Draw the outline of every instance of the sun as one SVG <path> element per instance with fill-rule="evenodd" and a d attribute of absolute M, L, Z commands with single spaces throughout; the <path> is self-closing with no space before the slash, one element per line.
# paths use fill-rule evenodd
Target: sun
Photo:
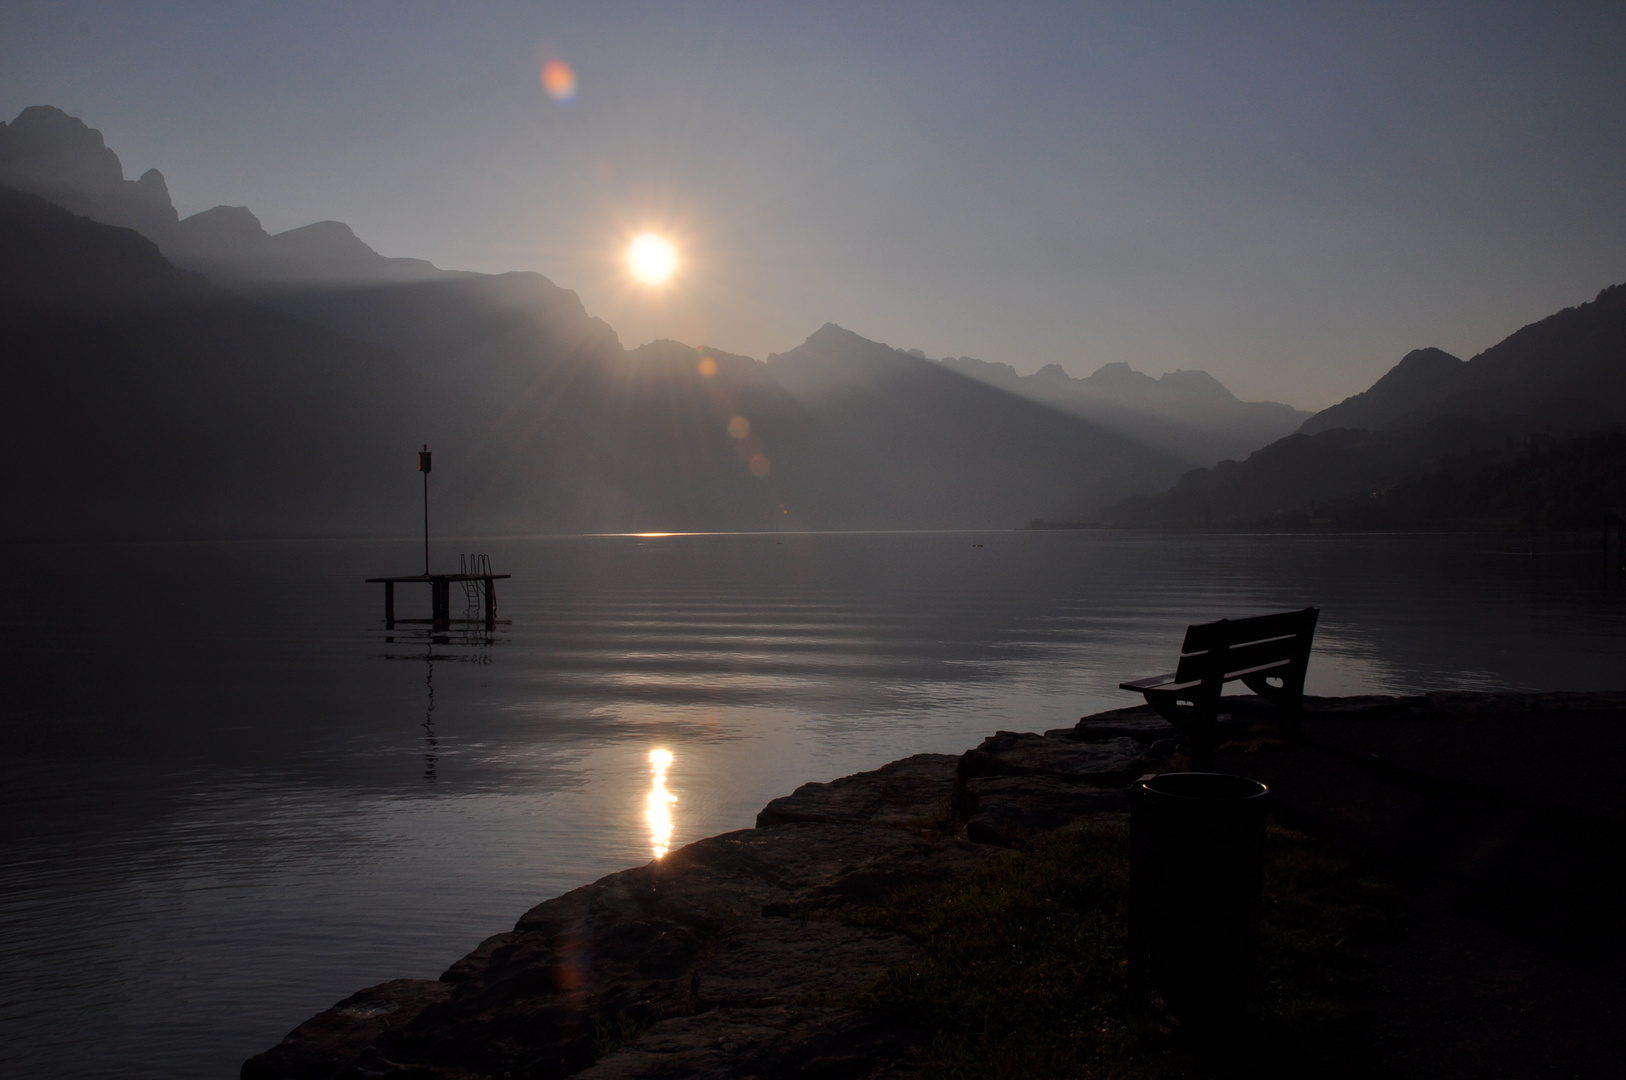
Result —
<path fill-rule="evenodd" d="M 673 274 L 677 261 L 675 247 L 668 241 L 655 233 L 644 233 L 634 238 L 627 252 L 627 261 L 634 278 L 648 285 L 664 284 Z"/>

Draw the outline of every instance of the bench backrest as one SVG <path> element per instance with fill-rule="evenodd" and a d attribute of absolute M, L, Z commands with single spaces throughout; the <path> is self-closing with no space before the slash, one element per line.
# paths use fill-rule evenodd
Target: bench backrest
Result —
<path fill-rule="evenodd" d="M 1223 680 L 1235 673 L 1282 661 L 1290 661 L 1288 670 L 1300 677 L 1307 665 L 1319 609 L 1308 607 L 1303 610 L 1189 626 L 1183 645 L 1175 680 L 1182 682 Z"/>

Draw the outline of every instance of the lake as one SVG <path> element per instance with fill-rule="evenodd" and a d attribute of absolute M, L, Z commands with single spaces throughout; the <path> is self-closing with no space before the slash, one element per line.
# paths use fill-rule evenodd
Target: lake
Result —
<path fill-rule="evenodd" d="M 362 579 L 421 568 L 419 542 L 342 541 L 5 546 L 3 550 L 5 827 L 0 858 L 0 1073 L 10 1076 L 227 1077 L 302 1020 L 363 986 L 395 977 L 431 977 L 538 901 L 696 838 L 747 826 L 769 798 L 919 751 L 961 752 L 997 729 L 1042 730 L 1139 700 L 1115 688 L 1120 680 L 1167 670 L 1187 623 L 1315 604 L 1323 609 L 1307 686 L 1312 694 L 1398 693 L 1437 689 L 1626 689 L 1626 589 L 1595 538 L 1434 535 L 1173 535 L 1121 532 L 950 533 L 616 536 L 437 541 L 436 569 L 455 565 L 458 552 L 487 552 L 500 573 L 498 626 L 384 629 L 381 588 Z M 427 588 L 400 586 L 399 615 L 428 615 Z M 651 752 L 669 753 L 663 789 L 653 790 Z"/>

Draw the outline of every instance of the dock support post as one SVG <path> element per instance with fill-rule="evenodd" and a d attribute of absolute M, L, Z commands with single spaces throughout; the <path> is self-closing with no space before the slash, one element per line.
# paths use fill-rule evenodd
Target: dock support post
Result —
<path fill-rule="evenodd" d="M 386 628 L 393 628 L 395 623 L 395 593 L 393 580 L 384 583 L 384 607 Z"/>
<path fill-rule="evenodd" d="M 432 592 L 433 622 L 437 628 L 444 628 L 449 625 L 449 582 L 444 579 L 432 579 Z"/>
<path fill-rule="evenodd" d="M 484 580 L 484 613 L 486 626 L 489 630 L 495 626 L 496 606 L 494 578 L 488 576 Z"/>

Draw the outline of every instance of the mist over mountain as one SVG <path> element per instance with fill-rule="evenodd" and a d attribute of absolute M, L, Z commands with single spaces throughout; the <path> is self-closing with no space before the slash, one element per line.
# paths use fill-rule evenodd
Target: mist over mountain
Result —
<path fill-rule="evenodd" d="M 32 344 L 6 360 L 17 422 L 8 438 L 31 451 L 28 510 L 12 534 L 410 532 L 411 450 L 436 442 L 438 504 L 458 530 L 494 532 L 767 528 L 1008 527 L 1064 505 L 1099 505 L 1170 483 L 1193 459 L 828 325 L 797 348 L 761 361 L 664 341 L 629 350 L 570 293 L 537 274 L 473 275 L 379 255 L 337 221 L 270 235 L 246 207 L 220 207 L 179 220 L 156 171 L 131 183 L 97 131 L 55 109 L 34 106 L 0 130 L 0 178 L 102 223 L 68 216 L 14 193 L 5 201 L 6 228 L 29 241 L 9 244 L 3 258 L 8 279 L 34 279 L 33 299 L 6 307 L 5 323 Z M 116 477 L 108 434 L 165 450 L 134 476 Z M 93 342 L 113 340 L 119 348 L 99 354 Z"/>
<path fill-rule="evenodd" d="M 1469 525 L 1591 526 L 1605 514 L 1626 512 L 1619 480 L 1619 426 L 1626 423 L 1626 284 L 1602 289 L 1595 299 L 1529 324 L 1467 362 L 1436 349 L 1413 350 L 1369 389 L 1315 415 L 1296 433 L 1237 461 L 1189 472 L 1170 490 L 1154 497 L 1136 497 L 1101 512 L 1100 520 L 1113 524 L 1167 526 L 1321 522 L 1356 527 Z"/>
<path fill-rule="evenodd" d="M 356 342 L 246 301 L 170 264 L 150 241 L 132 231 L 96 223 L 28 194 L 0 188 L 0 327 L 7 343 L 0 369 L 4 417 L 0 441 L 10 472 L 4 532 L 6 536 L 215 535 L 409 530 L 413 489 L 400 432 L 422 431 L 425 439 L 444 441 L 464 422 L 464 410 L 384 350 Z"/>
<path fill-rule="evenodd" d="M 1207 371 L 1179 369 L 1156 378 L 1134 370 L 1126 363 L 1106 364 L 1086 378 L 1074 379 L 1057 364 L 1048 365 L 1033 374 L 1020 377 L 1012 366 L 964 357 L 942 359 L 939 363 L 957 372 L 1083 418 L 1203 465 L 1243 455 L 1294 431 L 1311 415 L 1284 403 L 1241 401 Z"/>
<path fill-rule="evenodd" d="M 1180 462 L 828 325 L 793 351 L 764 362 L 666 341 L 615 353 L 584 351 L 542 357 L 526 394 L 502 411 L 433 383 L 391 353 L 245 300 L 173 265 L 137 233 L 95 223 L 25 194 L 0 190 L 0 322 L 13 345 L 1 370 L 7 403 L 5 451 L 22 477 L 11 498 L 6 535 L 183 535 L 412 532 L 417 501 L 412 453 L 421 437 L 441 451 L 435 476 L 437 513 L 463 531 L 505 531 L 1009 525 L 1094 486 L 1102 501 L 1173 478 Z"/>

